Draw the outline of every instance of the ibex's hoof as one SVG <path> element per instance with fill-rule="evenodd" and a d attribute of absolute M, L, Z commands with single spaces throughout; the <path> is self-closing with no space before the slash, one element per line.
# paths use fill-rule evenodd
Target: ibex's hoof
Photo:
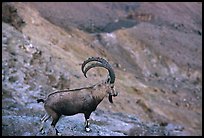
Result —
<path fill-rule="evenodd" d="M 62 134 L 58 132 L 57 135 L 58 136 L 62 136 Z"/>
<path fill-rule="evenodd" d="M 40 129 L 40 132 L 43 134 L 45 134 L 45 132 L 42 126 Z"/>
<path fill-rule="evenodd" d="M 42 133 L 40 134 L 45 134 L 45 131 L 43 130 L 39 131 Z"/>
<path fill-rule="evenodd" d="M 90 132 L 92 130 L 89 128 L 85 128 L 86 133 L 87 132 Z"/>

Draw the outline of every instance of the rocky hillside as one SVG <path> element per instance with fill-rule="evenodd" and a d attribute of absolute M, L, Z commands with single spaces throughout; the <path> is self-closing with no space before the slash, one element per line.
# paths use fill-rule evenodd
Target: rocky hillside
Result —
<path fill-rule="evenodd" d="M 55 135 L 50 126 L 51 120 L 46 121 L 46 134 L 39 133 L 40 119 L 45 113 L 43 106 L 35 101 L 39 98 L 45 98 L 47 94 L 56 90 L 77 88 L 91 85 L 106 78 L 107 72 L 103 69 L 99 68 L 93 69 L 88 73 L 88 78 L 84 77 L 81 71 L 81 65 L 88 57 L 95 56 L 99 56 L 107 59 L 113 67 L 116 74 L 116 79 L 115 86 L 120 95 L 113 98 L 114 104 L 110 104 L 106 97 L 98 107 L 96 111 L 91 114 L 91 132 L 87 133 L 83 129 L 84 122 L 84 118 L 82 114 L 78 114 L 73 116 L 63 116 L 57 124 L 58 130 L 64 135 L 84 135 L 103 136 L 112 135 L 116 136 L 133 135 L 202 135 L 202 3 L 106 3 L 2 3 L 2 131 L 2 135 L 30 135 L 34 136 L 49 135 Z"/>

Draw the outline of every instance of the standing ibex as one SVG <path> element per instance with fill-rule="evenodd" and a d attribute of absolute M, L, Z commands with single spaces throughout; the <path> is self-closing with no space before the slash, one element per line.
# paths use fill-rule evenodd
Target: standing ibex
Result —
<path fill-rule="evenodd" d="M 42 122 L 43 123 L 51 117 L 52 117 L 53 121 L 52 121 L 51 125 L 56 131 L 57 136 L 59 133 L 55 126 L 59 119 L 61 115 L 65 115 L 67 116 L 74 115 L 78 113 L 83 113 L 85 117 L 85 131 L 90 131 L 89 124 L 89 118 L 91 114 L 95 110 L 98 105 L 104 98 L 108 93 L 109 97 L 109 101 L 113 104 L 112 97 L 113 96 L 117 96 L 118 93 L 114 90 L 115 75 L 114 71 L 110 65 L 105 59 L 98 57 L 91 57 L 84 61 L 81 68 L 84 75 L 86 78 L 86 75 L 87 71 L 94 67 L 102 67 L 108 70 L 109 74 L 108 78 L 100 83 L 87 87 L 80 88 L 76 89 L 66 90 L 62 90 L 53 92 L 48 95 L 46 100 L 40 99 L 36 100 L 39 102 L 44 102 L 44 107 L 47 113 L 41 120 Z M 95 61 L 95 63 L 93 63 L 85 68 L 86 64 Z M 43 126 L 41 126 L 41 131 L 43 130 Z"/>

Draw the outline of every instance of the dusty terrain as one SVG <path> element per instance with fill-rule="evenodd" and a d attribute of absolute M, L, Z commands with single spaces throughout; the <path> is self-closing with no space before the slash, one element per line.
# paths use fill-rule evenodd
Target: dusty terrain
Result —
<path fill-rule="evenodd" d="M 83 116 L 79 114 L 69 117 L 62 117 L 56 126 L 63 135 L 92 135 L 101 136 L 112 135 L 116 136 L 131 135 L 202 135 L 202 3 L 99 3 L 93 3 L 2 3 L 2 131 L 2 135 L 33 135 L 37 136 L 42 135 L 39 131 L 40 119 L 45 113 L 43 105 L 36 102 L 36 99 L 46 97 L 47 94 L 55 90 L 87 86 L 95 83 L 103 79 L 105 79 L 107 72 L 101 68 L 93 69 L 88 74 L 88 78 L 85 78 L 80 70 L 82 62 L 89 57 L 94 56 L 98 56 L 106 58 L 112 65 L 116 73 L 116 81 L 115 86 L 120 95 L 113 98 L 114 104 L 110 104 L 106 97 L 91 116 L 91 124 L 92 132 L 88 133 L 83 131 L 84 120 Z M 51 119 L 46 124 L 47 130 L 44 135 L 54 135 L 50 130 L 49 126 Z"/>

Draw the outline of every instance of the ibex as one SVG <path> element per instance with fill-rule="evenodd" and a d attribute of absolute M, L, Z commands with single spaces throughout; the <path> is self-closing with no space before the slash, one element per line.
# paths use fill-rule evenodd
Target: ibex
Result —
<path fill-rule="evenodd" d="M 87 77 L 86 74 L 89 69 L 96 67 L 102 67 L 108 70 L 109 74 L 106 80 L 104 80 L 101 82 L 97 84 L 95 84 L 91 86 L 75 89 L 65 90 L 61 90 L 53 92 L 48 95 L 46 100 L 40 99 L 37 100 L 38 103 L 43 102 L 44 103 L 44 107 L 47 113 L 42 119 L 41 118 L 42 123 L 46 122 L 50 117 L 52 117 L 52 121 L 51 125 L 55 130 L 57 135 L 61 135 L 58 131 L 55 127 L 55 126 L 59 119 L 61 115 L 69 116 L 74 115 L 79 113 L 83 113 L 85 117 L 85 131 L 88 132 L 90 131 L 89 124 L 90 126 L 89 119 L 89 118 L 92 112 L 96 109 L 98 105 L 104 98 L 108 93 L 108 98 L 111 103 L 113 103 L 112 98 L 112 96 L 117 96 L 118 94 L 119 93 L 115 91 L 114 85 L 115 79 L 115 75 L 114 71 L 111 66 L 105 59 L 98 57 L 91 57 L 84 61 L 82 65 L 81 69 L 85 77 Z M 95 62 L 85 68 L 86 64 L 94 61 L 96 61 Z M 43 131 L 43 125 L 42 125 L 39 131 Z"/>

